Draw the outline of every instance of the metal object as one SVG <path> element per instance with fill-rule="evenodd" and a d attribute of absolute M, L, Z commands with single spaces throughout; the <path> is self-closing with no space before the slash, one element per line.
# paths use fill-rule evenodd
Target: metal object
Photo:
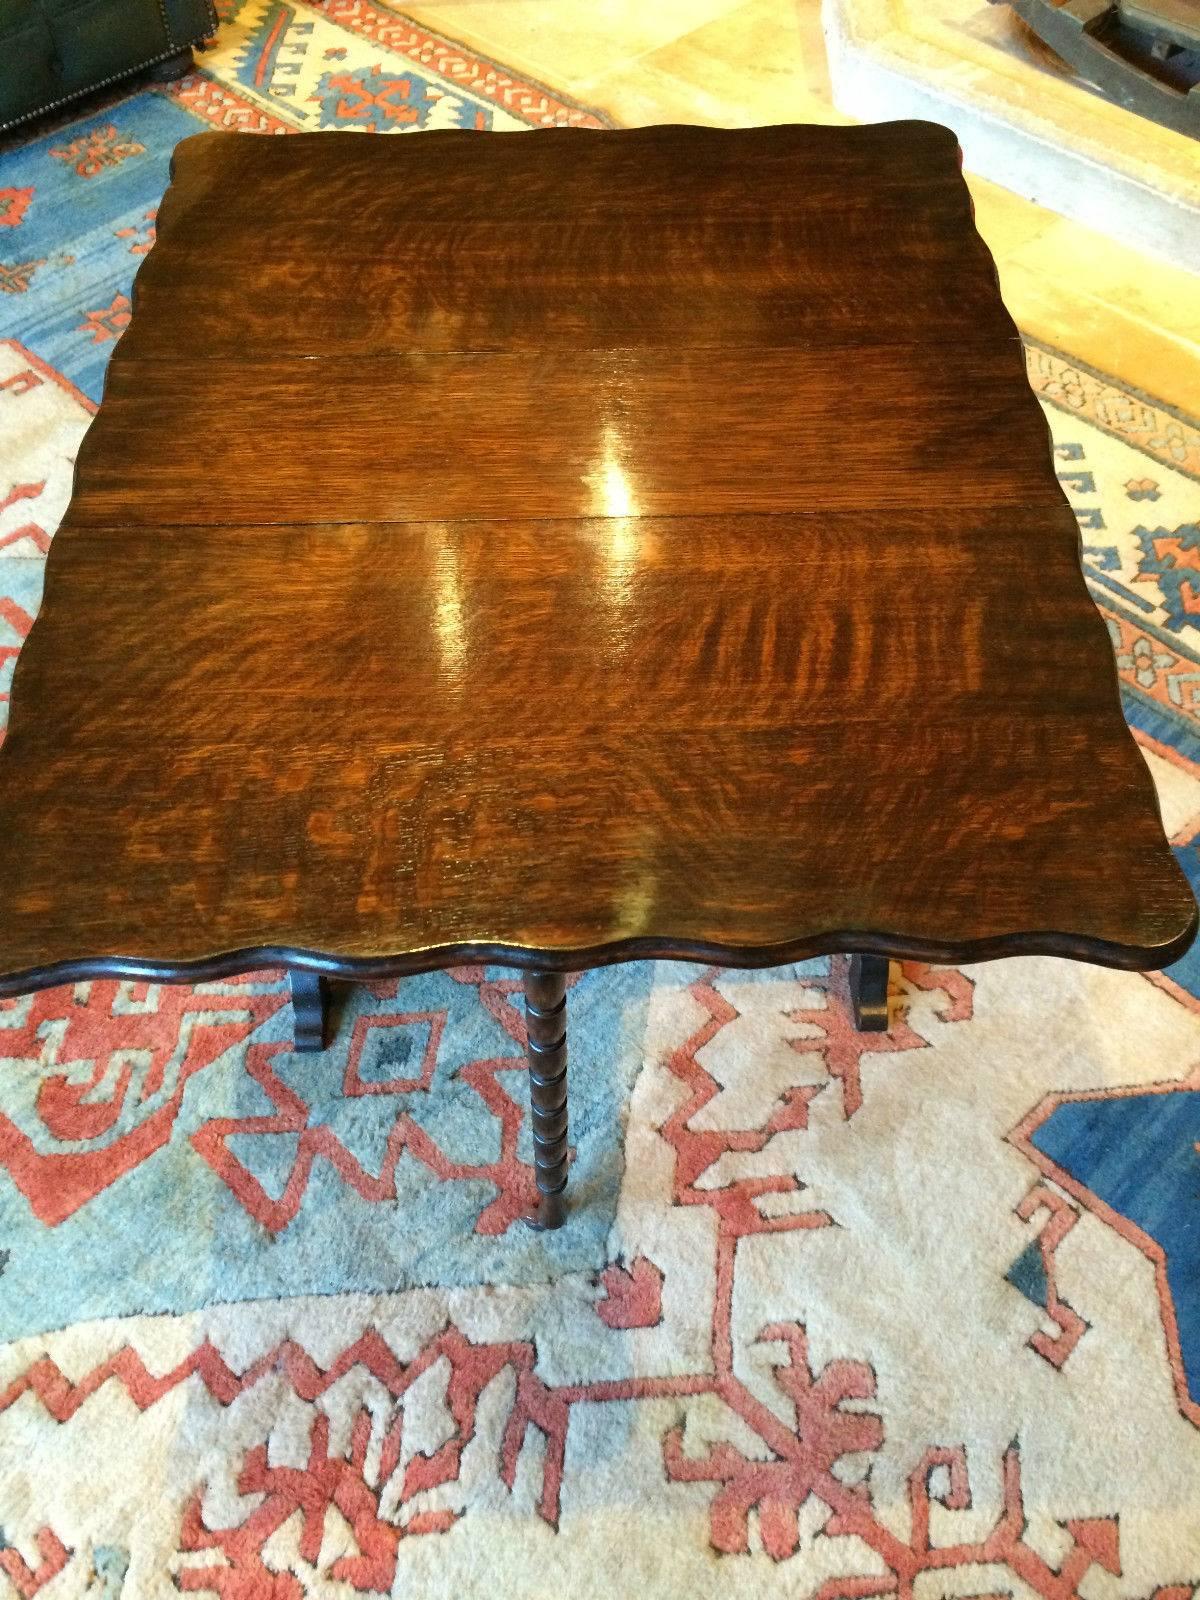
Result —
<path fill-rule="evenodd" d="M 1113 102 L 1180 133 L 1200 139 L 1200 7 L 1192 0 L 1064 0 L 1007 0 L 1018 16 L 1059 57 Z"/>

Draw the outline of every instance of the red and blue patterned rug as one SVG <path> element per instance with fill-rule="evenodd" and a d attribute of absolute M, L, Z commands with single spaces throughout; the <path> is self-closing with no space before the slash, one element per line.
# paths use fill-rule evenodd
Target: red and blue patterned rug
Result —
<path fill-rule="evenodd" d="M 94 982 L 0 1004 L 0 1595 L 294 1599 L 303 1595 L 540 1596 L 556 1592 L 715 1596 L 1040 1596 L 1042 1600 L 1192 1600 L 1200 1575 L 1200 954 L 1161 975 L 1141 976 L 1040 959 L 954 969 L 902 966 L 888 1035 L 856 1036 L 847 1020 L 844 963 L 824 960 L 757 974 L 649 963 L 584 975 L 573 988 L 574 1217 L 562 1234 L 536 1238 L 514 1224 L 530 1192 L 521 1026 L 510 973 L 474 968 L 342 993 L 336 1046 L 319 1059 L 288 1052 L 288 1001 L 279 973 L 189 988 Z M 153 224 L 172 146 L 202 125 L 267 135 L 325 126 L 375 132 L 602 124 L 606 120 L 369 0 L 226 0 L 218 44 L 179 85 L 128 91 L 0 155 L 0 718 L 15 657 L 39 604 L 42 565 Z M 1111 631 L 1128 716 L 1157 779 L 1168 829 L 1194 882 L 1200 877 L 1200 431 L 1192 421 L 1051 349 L 1028 346 L 1029 374 L 1051 421 L 1060 476 L 1084 530 L 1086 575 Z"/>

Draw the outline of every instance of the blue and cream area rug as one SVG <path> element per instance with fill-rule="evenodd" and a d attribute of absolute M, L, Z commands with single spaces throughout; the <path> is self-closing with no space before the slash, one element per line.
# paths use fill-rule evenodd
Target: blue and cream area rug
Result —
<path fill-rule="evenodd" d="M 0 1003 L 0 1596 L 444 1597 L 645 1596 L 1193 1600 L 1200 1577 L 1200 954 L 1158 976 L 1046 960 L 900 970 L 890 1034 L 853 1034 L 840 959 L 750 975 L 662 963 L 586 975 L 573 987 L 574 1219 L 560 1235 L 532 1237 L 514 1222 L 530 1191 L 521 1023 L 512 975 L 479 967 L 343 993 L 336 1046 L 323 1058 L 288 1052 L 289 1004 L 278 972 L 191 989 L 97 982 Z M 173 144 L 203 126 L 267 135 L 319 127 L 402 133 L 451 125 L 487 129 L 604 122 L 372 0 L 226 0 L 218 43 L 179 85 L 135 88 L 0 153 L 0 702 L 38 605 L 43 562 L 153 224 Z M 1158 783 L 1167 826 L 1195 882 L 1200 864 L 1200 429 L 1054 349 L 1028 347 L 1029 374 L 1051 420 L 1059 471 L 1083 528 L 1088 581 L 1110 629 L 1130 721 Z"/>

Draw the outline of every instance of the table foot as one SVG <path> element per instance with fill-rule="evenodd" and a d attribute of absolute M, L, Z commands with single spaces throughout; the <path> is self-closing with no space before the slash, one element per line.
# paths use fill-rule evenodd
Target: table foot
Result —
<path fill-rule="evenodd" d="M 328 1008 L 325 981 L 320 974 L 300 969 L 289 969 L 294 1021 L 294 1038 L 293 1049 L 298 1052 L 319 1052 L 325 1048 Z"/>
<path fill-rule="evenodd" d="M 524 977 L 525 1008 L 535 1175 L 539 1197 L 536 1211 L 524 1219 L 529 1226 L 543 1231 L 561 1228 L 566 1218 L 568 1096 L 565 975 L 546 972 L 529 972 Z"/>
<path fill-rule="evenodd" d="M 146 72 L 146 77 L 149 81 L 166 83 L 178 80 L 195 69 L 195 62 L 191 48 L 187 48 L 151 66 Z"/>
<path fill-rule="evenodd" d="M 540 1194 L 537 1207 L 534 1211 L 526 1214 L 521 1219 L 525 1226 L 534 1231 L 555 1231 L 564 1225 L 566 1218 L 565 1193 L 561 1192 L 554 1195 Z"/>
<path fill-rule="evenodd" d="M 889 961 L 884 957 L 854 954 L 849 957 L 849 988 L 856 1030 L 868 1032 L 886 1032 L 888 1028 L 888 993 Z"/>

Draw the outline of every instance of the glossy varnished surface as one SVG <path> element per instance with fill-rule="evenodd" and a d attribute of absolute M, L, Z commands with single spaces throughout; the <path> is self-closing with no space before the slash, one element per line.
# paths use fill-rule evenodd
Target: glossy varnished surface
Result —
<path fill-rule="evenodd" d="M 1046 431 L 970 215 L 950 135 L 920 123 L 869 129 L 692 130 L 256 140 L 207 135 L 184 143 L 100 413 L 80 453 L 76 494 L 49 561 L 45 606 L 16 670 L 11 737 L 0 755 L 0 964 L 11 988 L 87 970 L 231 970 L 273 953 L 365 975 L 489 952 L 544 970 L 658 951 L 761 964 L 836 947 L 951 958 L 1041 950 L 1147 967 L 1172 959 L 1189 939 L 1195 908 L 1163 837 L 1149 777 L 1120 716 L 1109 644 L 1079 575 L 1076 526 L 1052 473 Z"/>
<path fill-rule="evenodd" d="M 835 360 L 826 351 L 690 349 L 664 355 L 663 348 L 362 358 L 237 361 L 114 360 L 103 409 L 81 447 L 73 523 L 211 523 L 214 503 L 252 521 L 340 520 L 352 506 L 364 520 L 545 518 L 785 511 L 811 507 L 874 509 L 903 506 L 916 485 L 948 515 L 965 506 L 1059 502 L 1042 418 L 1025 385 L 1016 345 L 947 347 L 939 341 L 927 345 L 872 347 Z M 221 440 L 205 459 L 203 496 L 176 456 L 144 447 L 166 425 L 172 437 Z M 1012 451 L 1028 464 L 1025 473 L 1012 471 Z"/>
<path fill-rule="evenodd" d="M 166 197 L 156 220 L 161 248 L 144 263 L 135 290 L 139 316 L 123 341 L 123 355 L 343 353 L 633 347 L 837 347 L 910 342 L 914 318 L 955 339 L 997 308 L 991 263 L 972 229 L 965 187 L 945 183 L 946 133 L 912 124 L 898 145 L 887 129 L 859 129 L 852 148 L 839 130 L 783 127 L 762 134 L 647 129 L 598 142 L 554 135 L 554 158 L 509 138 L 473 146 L 468 166 L 457 135 L 426 135 L 397 189 L 395 151 L 322 148 L 316 201 L 310 164 L 284 149 L 230 151 L 209 141 L 189 141 L 180 154 L 181 181 Z M 851 294 L 844 281 L 847 260 L 877 254 L 886 232 L 888 270 L 856 274 Z M 295 250 L 296 219 L 303 218 L 304 252 Z M 258 200 L 265 183 L 272 189 L 269 209 Z M 174 315 L 182 298 L 189 308 L 185 322 Z"/>

